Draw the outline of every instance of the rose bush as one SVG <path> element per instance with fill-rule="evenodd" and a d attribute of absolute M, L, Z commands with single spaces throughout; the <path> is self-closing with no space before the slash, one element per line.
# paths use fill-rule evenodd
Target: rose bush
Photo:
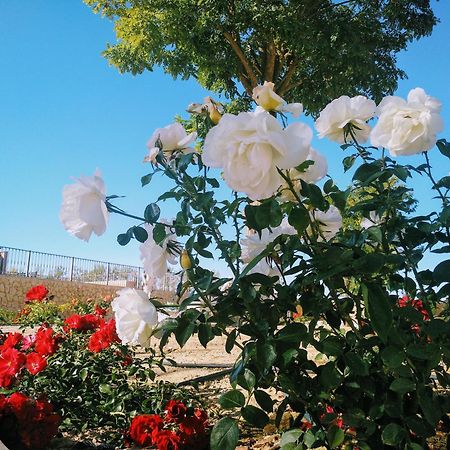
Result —
<path fill-rule="evenodd" d="M 449 409 L 449 396 L 440 395 L 435 387 L 447 388 L 450 351 L 448 312 L 450 261 L 446 256 L 450 248 L 450 177 L 434 178 L 428 153 L 435 143 L 443 158 L 450 158 L 450 143 L 436 138 L 442 126 L 438 102 L 419 89 L 413 90 L 406 101 L 388 97 L 376 108 L 371 99 L 341 97 L 324 109 L 315 124 L 321 135 L 342 143 L 344 169 L 352 174 L 351 186 L 341 190 L 330 177 L 320 187 L 314 183 L 324 175 L 326 164 L 310 151 L 312 132 L 304 123 L 280 124 L 275 116 L 281 102 L 267 84 L 255 91 L 260 105 L 272 111 L 237 111 L 235 102 L 216 124 L 208 115 L 195 113 L 195 120 L 186 121 L 186 133 L 198 132 L 200 152 L 186 154 L 184 144 L 166 154 L 162 143 L 156 144 L 153 171 L 141 178 L 143 187 L 160 175 L 167 176 L 174 186 L 145 208 L 141 221 L 117 238 L 123 246 L 133 238 L 164 248 L 166 238 L 175 234 L 178 245 L 171 250 L 181 256 L 180 281 L 176 291 L 180 304 L 178 316 L 162 323 L 161 347 L 172 333 L 182 347 L 194 333 L 205 347 L 215 336 L 226 335 L 225 350 L 241 349 L 230 376 L 231 390 L 221 395 L 220 404 L 224 410 L 237 410 L 249 424 L 263 428 L 272 419 L 277 426 L 287 408 L 295 414 L 293 429 L 282 435 L 282 449 L 328 448 L 373 449 L 393 448 L 415 450 L 423 449 Z M 416 175 L 427 177 L 440 202 L 439 210 L 416 215 L 412 177 Z M 232 416 L 223 418 L 212 428 L 211 449 L 233 449 L 238 443 L 238 424 Z M 160 220 L 160 204 L 172 198 L 181 204 L 173 223 Z M 393 156 L 423 152 L 424 162 L 418 165 L 402 164 L 377 147 L 385 146 Z M 419 265 L 429 251 L 441 256 L 439 264 L 425 268 Z M 283 400 L 276 405 L 265 389 L 272 388 L 283 393 Z M 214 271 L 216 259 L 224 260 L 229 271 L 219 274 Z M 105 200 L 109 211 L 128 215 L 112 204 L 113 195 Z M 377 124 L 367 123 L 375 113 L 379 115 Z M 317 175 L 308 178 L 308 171 L 317 169 Z M 362 146 L 369 136 L 373 146 Z M 219 173 L 208 168 L 221 168 L 224 183 Z M 321 358 L 312 358 L 312 352 L 320 352 Z M 399 302 L 405 296 L 413 300 Z"/>

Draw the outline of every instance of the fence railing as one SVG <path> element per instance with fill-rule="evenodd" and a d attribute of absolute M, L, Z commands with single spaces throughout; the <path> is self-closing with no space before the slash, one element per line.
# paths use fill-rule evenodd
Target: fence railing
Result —
<path fill-rule="evenodd" d="M 133 266 L 67 256 L 0 246 L 0 275 L 11 275 L 88 283 L 116 286 L 141 287 L 143 278 L 143 269 L 137 266 Z"/>

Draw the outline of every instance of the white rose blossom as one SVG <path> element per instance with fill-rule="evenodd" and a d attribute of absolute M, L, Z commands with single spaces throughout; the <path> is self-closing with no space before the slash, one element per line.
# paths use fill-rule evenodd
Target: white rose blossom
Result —
<path fill-rule="evenodd" d="M 153 238 L 153 226 L 149 224 L 145 224 L 144 227 L 148 234 L 148 239 L 140 245 L 140 253 L 143 266 L 148 278 L 162 279 L 166 276 L 168 269 L 168 264 L 176 265 L 177 261 L 177 256 L 172 252 L 170 247 L 176 244 L 175 234 L 168 233 L 161 244 L 156 243 Z"/>
<path fill-rule="evenodd" d="M 274 117 L 264 110 L 259 110 L 255 112 L 244 112 L 237 115 L 225 114 L 217 126 L 211 129 L 206 137 L 202 157 L 205 166 L 223 168 L 223 176 L 225 181 L 234 191 L 246 193 L 253 200 L 260 200 L 272 196 L 282 184 L 283 180 L 276 169 L 289 169 L 296 166 L 305 161 L 308 154 L 312 137 L 312 131 L 308 126 L 302 123 L 294 123 L 284 129 Z"/>
<path fill-rule="evenodd" d="M 369 215 L 369 218 L 363 218 L 361 221 L 360 225 L 362 229 L 367 229 L 371 227 L 379 225 L 383 220 L 375 211 L 371 211 Z"/>
<path fill-rule="evenodd" d="M 328 164 L 326 158 L 320 153 L 311 147 L 306 160 L 311 161 L 315 163 L 308 166 L 304 172 L 300 172 L 294 168 L 289 170 L 289 176 L 292 182 L 295 191 L 300 195 L 301 187 L 301 180 L 302 180 L 308 183 L 316 183 L 325 177 L 328 171 Z M 296 201 L 296 198 L 294 194 L 287 183 L 285 181 L 280 188 L 280 199 L 283 201 Z"/>
<path fill-rule="evenodd" d="M 351 124 L 353 136 L 359 144 L 366 142 L 369 136 L 371 128 L 366 122 L 376 114 L 376 105 L 374 101 L 362 96 L 351 97 L 345 96 L 341 96 L 330 103 L 321 111 L 319 116 L 315 123 L 316 129 L 320 138 L 326 137 L 332 141 L 342 144 L 354 140 L 350 134 L 346 135 L 346 128 Z"/>
<path fill-rule="evenodd" d="M 221 118 L 224 113 L 224 109 L 222 104 L 212 99 L 211 97 L 207 96 L 204 100 L 203 104 L 194 103 L 188 104 L 187 112 L 194 114 L 203 115 L 208 115 L 213 123 L 216 124 L 220 121 Z"/>
<path fill-rule="evenodd" d="M 330 205 L 329 209 L 325 212 L 318 210 L 314 210 L 310 212 L 311 218 L 316 224 L 318 226 L 319 232 L 318 240 L 321 241 L 325 239 L 327 241 L 331 240 L 338 232 L 342 226 L 342 217 L 338 209 L 334 205 Z M 307 231 L 309 235 L 312 231 L 308 229 Z"/>
<path fill-rule="evenodd" d="M 146 294 L 142 291 L 130 288 L 126 288 L 117 292 L 118 296 L 113 300 L 111 304 L 115 317 L 117 334 L 123 344 L 139 344 L 143 346 L 148 346 L 151 337 L 159 322 L 159 317 L 155 306 L 151 303 Z"/>
<path fill-rule="evenodd" d="M 278 237 L 282 235 L 296 235 L 297 233 L 295 229 L 289 224 L 286 218 L 282 221 L 281 225 L 271 230 L 267 229 L 262 230 L 260 237 L 256 231 L 246 228 L 245 237 L 240 240 L 242 252 L 241 258 L 244 264 L 248 264 L 249 263 L 262 252 Z M 270 265 L 266 258 L 264 258 L 251 269 L 249 273 L 260 273 L 271 276 L 279 274 L 278 270 Z"/>
<path fill-rule="evenodd" d="M 147 143 L 147 147 L 149 151 L 148 155 L 144 158 L 144 162 L 156 163 L 156 157 L 160 150 L 160 145 L 166 157 L 170 157 L 176 150 L 181 151 L 184 153 L 190 153 L 195 150 L 189 146 L 194 142 L 197 137 L 197 133 L 195 132 L 187 134 L 183 126 L 179 123 L 174 123 L 162 128 L 156 129 Z"/>
<path fill-rule="evenodd" d="M 441 103 L 437 99 L 427 95 L 422 88 L 415 88 L 409 92 L 407 100 L 394 96 L 385 97 L 378 106 L 379 119 L 371 133 L 371 142 L 374 146 L 387 148 L 392 156 L 396 156 L 416 154 L 431 149 L 435 144 L 437 139 L 436 135 L 443 130 L 443 121 L 440 115 Z"/>
<path fill-rule="evenodd" d="M 93 176 L 82 176 L 75 181 L 75 183 L 64 186 L 62 195 L 63 200 L 59 216 L 64 228 L 71 234 L 84 241 L 88 241 L 94 232 L 98 237 L 105 232 L 109 218 L 109 213 L 105 204 L 106 196 L 106 191 L 104 182 L 98 169 Z"/>
<path fill-rule="evenodd" d="M 300 103 L 293 103 L 289 104 L 274 91 L 274 83 L 265 81 L 264 85 L 260 85 L 253 88 L 252 97 L 257 104 L 267 111 L 275 111 L 291 113 L 294 118 L 299 117 L 303 111 L 303 105 Z"/>

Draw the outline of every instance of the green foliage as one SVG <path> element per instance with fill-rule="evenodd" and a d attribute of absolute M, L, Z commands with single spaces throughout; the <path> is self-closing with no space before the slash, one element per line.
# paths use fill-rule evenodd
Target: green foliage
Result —
<path fill-rule="evenodd" d="M 357 0 L 341 2 L 311 0 L 282 2 L 275 0 L 258 1 L 254 0 L 180 0 L 171 2 L 160 0 L 84 0 L 93 10 L 113 20 L 117 39 L 116 44 L 108 45 L 103 55 L 122 72 L 140 73 L 160 65 L 168 74 L 185 79 L 193 76 L 207 89 L 224 93 L 231 97 L 238 96 L 238 80 L 249 95 L 251 89 L 267 80 L 275 82 L 277 92 L 289 101 L 301 99 L 308 111 L 316 113 L 331 99 L 344 94 L 348 95 L 364 93 L 377 100 L 396 89 L 397 79 L 405 77 L 405 73 L 396 67 L 396 54 L 405 48 L 410 41 L 430 34 L 436 21 L 428 0 L 391 1 L 387 0 Z"/>
<path fill-rule="evenodd" d="M 14 320 L 17 314 L 13 311 L 0 307 L 0 325 L 12 325 Z"/>

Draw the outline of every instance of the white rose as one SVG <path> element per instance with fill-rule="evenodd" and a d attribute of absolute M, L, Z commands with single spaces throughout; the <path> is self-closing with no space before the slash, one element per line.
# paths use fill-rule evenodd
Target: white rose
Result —
<path fill-rule="evenodd" d="M 300 103 L 293 103 L 289 104 L 281 97 L 275 93 L 274 88 L 274 83 L 265 81 L 264 85 L 260 85 L 253 88 L 252 97 L 258 105 L 267 111 L 277 111 L 291 113 L 294 117 L 298 117 L 303 111 L 303 105 Z"/>
<path fill-rule="evenodd" d="M 328 164 L 326 158 L 320 153 L 311 147 L 306 160 L 312 161 L 315 163 L 308 166 L 304 172 L 300 172 L 294 168 L 289 170 L 289 176 L 292 182 L 295 191 L 300 195 L 301 187 L 301 180 L 302 180 L 308 183 L 316 183 L 326 176 L 328 169 Z M 282 201 L 296 201 L 296 198 L 286 181 L 284 182 L 280 189 L 280 197 Z"/>
<path fill-rule="evenodd" d="M 183 127 L 180 123 L 174 123 L 163 128 L 156 129 L 147 143 L 147 147 L 149 151 L 148 155 L 144 158 L 144 162 L 149 162 L 156 163 L 156 156 L 160 150 L 160 145 L 167 158 L 170 157 L 173 152 L 177 150 L 187 153 L 194 151 L 189 146 L 194 142 L 197 137 L 197 133 L 193 132 L 188 135 Z"/>
<path fill-rule="evenodd" d="M 115 315 L 116 327 L 117 334 L 123 344 L 139 344 L 143 346 L 148 346 L 152 334 L 158 323 L 158 313 L 155 307 L 149 300 L 147 296 L 144 292 L 130 288 L 126 288 L 117 292 L 118 296 L 111 303 L 112 309 Z"/>
<path fill-rule="evenodd" d="M 436 143 L 436 135 L 443 130 L 443 121 L 439 114 L 442 104 L 435 98 L 428 96 L 423 89 L 417 88 L 410 91 L 406 101 L 400 97 L 390 96 L 384 98 L 378 108 L 379 119 L 371 134 L 371 142 L 375 147 L 386 147 L 393 156 L 408 155 L 416 154 L 431 149 Z"/>
<path fill-rule="evenodd" d="M 342 226 L 342 217 L 338 209 L 334 205 L 330 205 L 329 209 L 325 212 L 319 210 L 315 210 L 310 213 L 312 220 L 315 221 L 319 231 L 318 241 L 325 239 L 327 241 L 331 240 L 338 232 Z M 310 228 L 307 233 L 311 233 Z"/>
<path fill-rule="evenodd" d="M 71 234 L 83 240 L 88 241 L 93 231 L 98 237 L 105 232 L 109 217 L 109 214 L 105 202 L 106 198 L 104 182 L 98 169 L 93 176 L 82 176 L 73 184 L 64 186 L 62 195 L 63 199 L 59 217 L 66 230 Z"/>
<path fill-rule="evenodd" d="M 297 234 L 296 230 L 289 224 L 286 218 L 284 218 L 280 226 L 274 228 L 270 231 L 267 229 L 262 230 L 261 237 L 255 230 L 246 229 L 245 236 L 240 242 L 242 251 L 241 260 L 246 264 L 250 263 L 253 259 L 263 252 L 278 236 L 285 235 L 293 235 Z M 279 272 L 276 267 L 272 267 L 266 257 L 257 263 L 257 265 L 248 273 L 260 273 L 272 276 L 280 273 Z"/>
<path fill-rule="evenodd" d="M 321 111 L 319 116 L 315 123 L 316 129 L 320 138 L 326 137 L 331 140 L 342 144 L 353 140 L 351 135 L 345 135 L 345 127 L 351 125 L 353 134 L 357 142 L 361 144 L 367 141 L 370 133 L 371 128 L 366 122 L 376 114 L 376 105 L 374 101 L 362 96 L 358 96 L 351 98 L 347 96 L 341 96 L 330 103 Z"/>
<path fill-rule="evenodd" d="M 149 224 L 145 224 L 144 227 L 148 234 L 148 239 L 139 246 L 140 250 L 141 260 L 143 263 L 144 270 L 150 279 L 153 277 L 157 279 L 161 279 L 164 278 L 168 270 L 168 263 L 172 264 L 176 264 L 177 258 L 170 250 L 170 244 L 175 242 L 174 234 L 168 233 L 162 243 L 158 245 L 153 238 L 153 226 Z"/>
<path fill-rule="evenodd" d="M 253 200 L 258 200 L 270 197 L 275 193 L 283 181 L 276 168 L 289 169 L 298 165 L 306 159 L 313 133 L 309 127 L 301 123 L 294 123 L 283 129 L 276 119 L 267 112 L 261 110 L 253 113 L 244 112 L 237 115 L 225 114 L 217 126 L 211 129 L 206 137 L 202 157 L 205 166 L 223 168 L 223 176 L 225 181 L 233 190 L 246 193 Z"/>

